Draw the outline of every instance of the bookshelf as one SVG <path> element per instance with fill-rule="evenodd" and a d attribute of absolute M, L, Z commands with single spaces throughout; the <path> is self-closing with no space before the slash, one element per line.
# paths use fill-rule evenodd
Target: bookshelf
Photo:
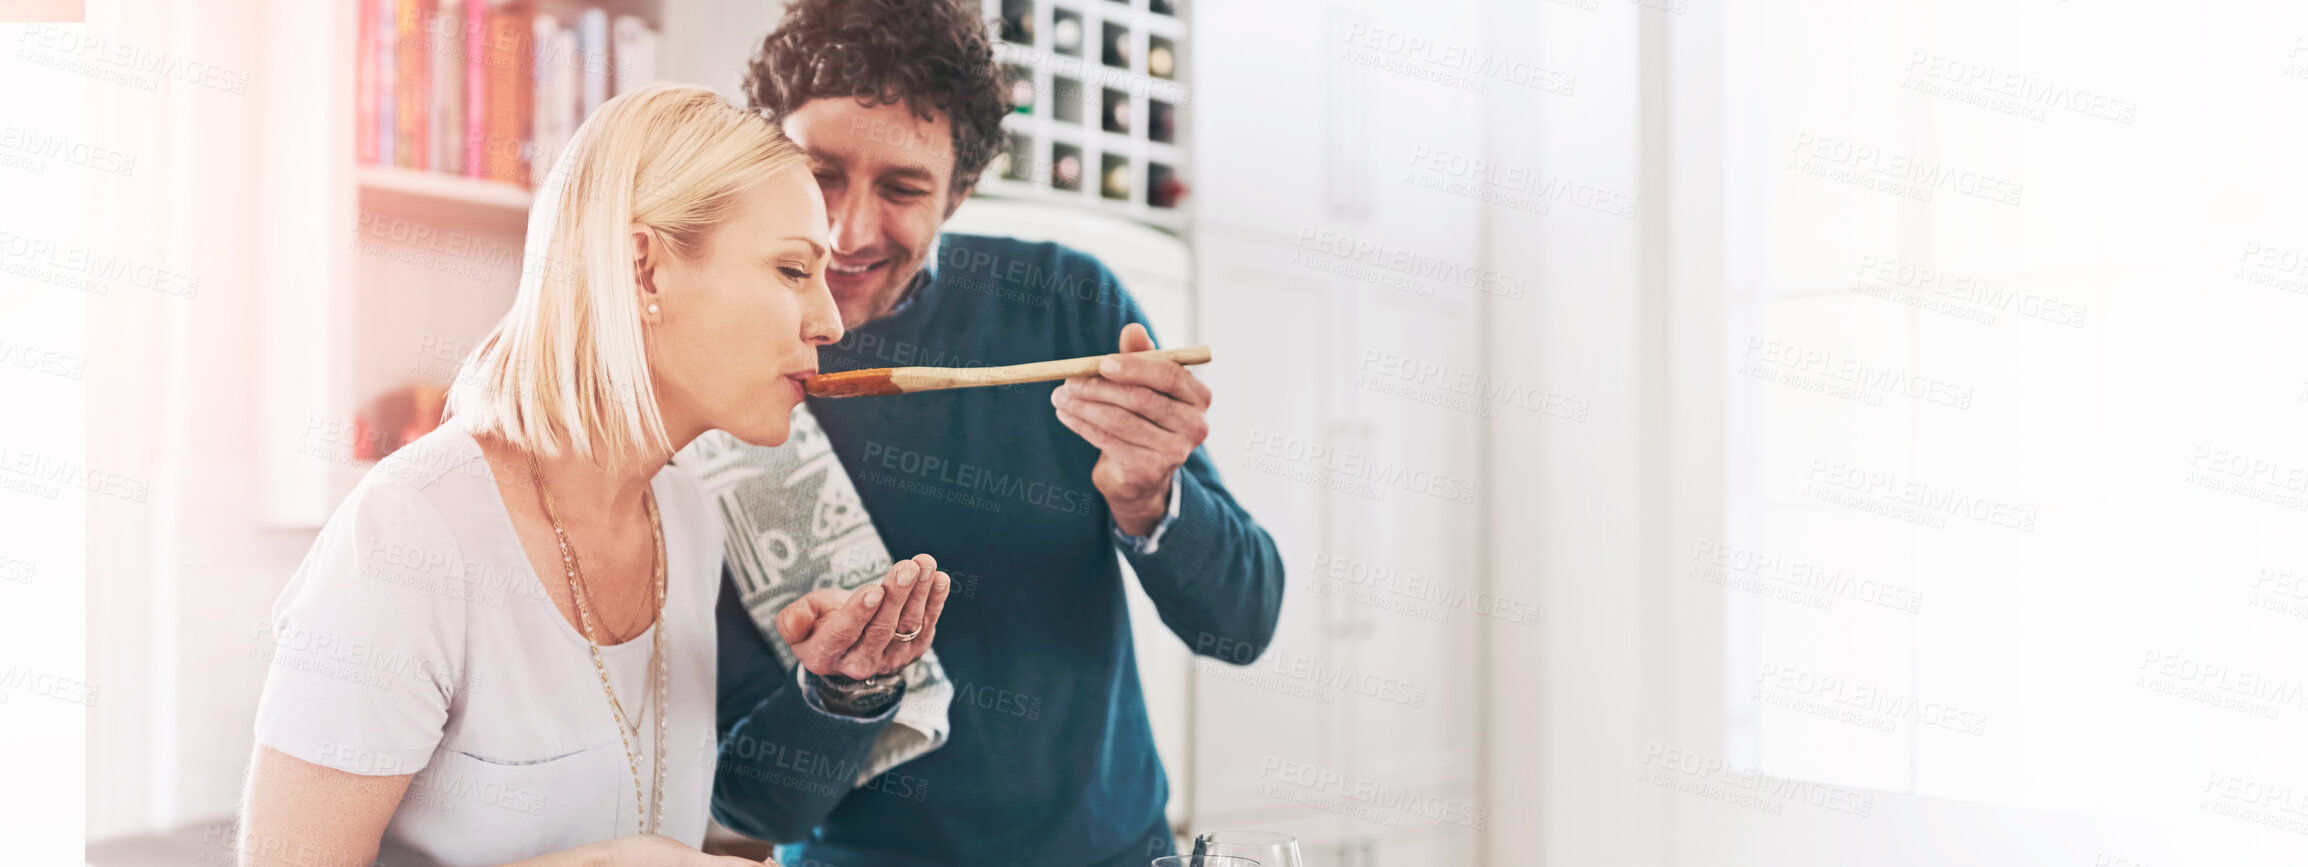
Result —
<path fill-rule="evenodd" d="M 978 185 L 978 195 L 1085 207 L 1182 234 L 1189 224 L 1185 204 L 1191 167 L 1187 146 L 1192 96 L 1187 10 L 1176 0 L 986 0 L 983 7 L 996 42 L 995 55 L 1019 107 L 1003 120 L 1007 144 Z"/>
<path fill-rule="evenodd" d="M 524 68 L 542 46 L 549 58 L 566 58 L 568 45 L 553 41 L 589 13 L 608 24 L 611 68 L 603 98 L 677 69 L 691 78 L 729 77 L 774 19 L 773 10 L 705 0 L 344 0 L 281 4 L 267 65 L 312 73 L 279 77 L 264 98 L 265 141 L 277 143 L 259 194 L 269 252 L 259 271 L 265 307 L 260 485 L 265 522 L 282 527 L 318 527 L 369 467 L 380 431 L 354 423 L 390 392 L 449 383 L 458 361 L 509 307 L 518 285 L 532 178 L 554 152 L 537 119 L 491 130 L 491 154 L 512 155 L 508 163 L 474 169 L 441 156 L 440 140 L 427 135 L 426 159 L 404 154 L 379 115 L 390 105 L 397 123 L 405 103 L 376 93 L 377 83 L 456 69 L 458 37 L 472 45 L 470 17 L 515 10 L 554 18 L 555 27 L 516 21 L 505 29 Z M 1188 232 L 1193 70 L 1186 5 L 1178 0 L 980 0 L 997 40 L 996 58 L 1030 93 L 1029 105 L 1003 120 L 1013 145 L 982 178 L 977 194 L 992 201 L 1060 205 L 1117 217 L 1182 238 Z M 666 34 L 670 16 L 674 35 L 661 38 L 647 69 L 630 70 L 616 41 L 621 21 Z M 406 63 L 376 46 L 383 28 L 393 28 L 396 51 L 410 31 L 422 61 Z M 432 113 L 434 99 L 471 100 L 472 90 L 427 88 L 409 105 Z M 560 78 L 561 98 L 592 102 L 582 61 L 572 97 L 569 76 Z M 1062 156 L 1073 157 L 1074 182 L 1052 182 Z M 529 98 L 546 89 L 545 74 L 531 74 Z M 1075 36 L 1068 46 L 1057 40 L 1061 20 Z M 601 44 L 599 23 L 579 44 Z M 563 136 L 581 120 L 581 110 L 567 118 Z"/>
<path fill-rule="evenodd" d="M 263 110 L 267 141 L 283 143 L 259 191 L 266 236 L 277 241 L 260 266 L 260 292 L 265 302 L 260 393 L 260 519 L 272 527 L 320 526 L 381 453 L 399 441 L 451 380 L 460 360 L 509 307 L 519 284 L 532 181 L 591 109 L 610 96 L 655 80 L 666 5 L 684 0 L 346 0 L 286 4 L 275 28 L 302 37 L 271 40 L 275 68 L 312 71 L 269 91 Z M 468 165 L 463 152 L 475 93 L 484 98 L 486 160 Z M 497 36 L 496 54 L 472 55 L 475 33 Z M 426 123 L 410 127 L 406 108 L 423 112 Z M 385 82 L 411 99 L 384 96 Z M 541 102 L 567 111 L 539 111 Z"/>
<path fill-rule="evenodd" d="M 475 217 L 510 217 L 524 223 L 533 197 L 531 192 L 515 185 L 425 170 L 385 166 L 363 166 L 356 170 L 357 184 L 364 201 L 375 200 L 380 207 L 402 209 L 432 208 L 472 211 Z"/>

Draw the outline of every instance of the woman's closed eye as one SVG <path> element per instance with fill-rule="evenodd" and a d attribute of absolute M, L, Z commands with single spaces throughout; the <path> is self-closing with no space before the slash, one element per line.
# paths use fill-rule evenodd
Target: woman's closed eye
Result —
<path fill-rule="evenodd" d="M 814 273 L 806 269 L 790 265 L 780 265 L 778 271 L 790 280 L 798 282 L 808 280 Z"/>

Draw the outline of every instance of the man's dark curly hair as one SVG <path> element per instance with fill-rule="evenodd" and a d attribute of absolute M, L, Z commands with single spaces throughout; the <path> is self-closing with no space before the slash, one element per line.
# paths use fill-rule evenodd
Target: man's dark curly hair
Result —
<path fill-rule="evenodd" d="M 1010 108 L 983 21 L 957 0 L 795 0 L 749 62 L 743 84 L 749 105 L 777 122 L 812 99 L 850 97 L 867 106 L 903 103 L 925 121 L 941 110 L 951 123 L 955 158 L 951 190 L 956 197 L 972 187 L 1003 145 L 1001 121 Z"/>

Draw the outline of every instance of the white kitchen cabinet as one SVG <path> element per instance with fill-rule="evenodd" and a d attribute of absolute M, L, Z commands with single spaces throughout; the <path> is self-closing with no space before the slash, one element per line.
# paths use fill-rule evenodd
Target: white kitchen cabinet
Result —
<path fill-rule="evenodd" d="M 1331 558 L 1346 565 L 1348 581 L 1325 575 L 1332 589 L 1359 594 L 1333 603 L 1330 619 L 1337 660 L 1356 677 L 1348 742 L 1358 771 L 1376 780 L 1426 792 L 1473 779 L 1477 700 L 1471 675 L 1479 623 L 1488 615 L 1499 629 L 1498 608 L 1483 601 L 1474 555 L 1482 479 L 1477 459 L 1478 413 L 1495 409 L 1481 400 L 1481 382 L 1462 395 L 1458 385 L 1474 380 L 1470 314 L 1438 299 L 1408 300 L 1381 295 L 1358 304 L 1339 402 L 1346 433 L 1340 449 L 1402 466 L 1403 481 L 1379 488 L 1384 499 L 1337 495 Z M 1358 568 L 1374 576 L 1366 585 L 1351 581 Z"/>
<path fill-rule="evenodd" d="M 1289 272 L 1265 247 L 1215 235 L 1196 249 L 1200 286 L 1257 287 L 1228 296 L 1219 315 L 1204 316 L 1200 330 L 1213 347 L 1215 362 L 1201 373 L 1214 395 L 1207 446 L 1232 494 L 1247 507 L 1275 541 L 1294 580 L 1286 592 L 1281 621 L 1264 663 L 1285 659 L 1326 659 L 1328 629 L 1321 610 L 1298 585 L 1323 537 L 1327 498 L 1322 488 L 1291 478 L 1302 466 L 1272 452 L 1328 447 L 1326 382 L 1333 367 L 1320 352 L 1271 352 L 1268 347 L 1317 347 L 1330 341 L 1328 286 L 1318 276 Z M 1241 667 L 1205 657 L 1194 659 L 1194 747 L 1191 826 L 1210 827 L 1202 818 L 1242 819 L 1290 814 L 1289 789 L 1276 789 L 1278 767 L 1337 765 L 1339 728 L 1335 708 L 1304 683 L 1268 666 Z"/>
<path fill-rule="evenodd" d="M 1323 30 L 1320 72 L 1329 79 L 1320 132 L 1322 151 L 1302 150 L 1293 155 L 1322 168 L 1325 209 L 1316 225 L 1354 232 L 1356 241 L 1385 246 L 1381 253 L 1469 264 L 1476 260 L 1481 197 L 1529 185 L 1512 154 L 1482 154 L 1484 93 L 1539 74 L 1545 69 L 1535 61 L 1483 52 L 1478 10 L 1466 0 L 1442 0 L 1409 6 L 1344 2 L 1325 4 L 1322 19 L 1308 28 Z"/>
<path fill-rule="evenodd" d="M 1451 0 L 1402 11 L 1309 2 L 1197 4 L 1195 299 L 1202 333 L 1223 361 L 1203 373 L 1215 393 L 1210 446 L 1235 494 L 1276 539 L 1290 575 L 1281 628 L 1264 659 L 1234 672 L 1197 660 L 1189 830 L 1251 827 L 1300 835 L 1308 864 L 1473 864 L 1472 824 L 1441 822 L 1370 800 L 1380 790 L 1475 816 L 1480 734 L 1474 676 L 1479 628 L 1517 628 L 1477 613 L 1481 519 L 1480 423 L 1490 408 L 1480 376 L 1476 286 L 1511 292 L 1496 279 L 1461 279 L 1479 263 L 1481 206 L 1474 196 L 1438 191 L 1407 174 L 1412 154 L 1455 151 L 1473 156 L 1481 139 L 1479 92 L 1438 87 L 1383 63 L 1398 54 L 1361 52 L 1349 36 L 1388 26 L 1443 44 L 1480 45 L 1474 3 Z"/>

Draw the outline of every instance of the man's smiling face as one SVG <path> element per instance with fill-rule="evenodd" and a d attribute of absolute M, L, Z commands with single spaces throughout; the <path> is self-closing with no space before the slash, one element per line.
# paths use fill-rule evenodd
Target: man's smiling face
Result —
<path fill-rule="evenodd" d="M 968 192 L 955 193 L 951 188 L 955 158 L 951 125 L 941 112 L 924 121 L 904 103 L 868 106 L 849 98 L 813 99 L 782 118 L 783 131 L 807 153 L 824 198 L 834 249 L 825 277 L 846 329 L 888 314 L 931 253 L 938 229 Z"/>

